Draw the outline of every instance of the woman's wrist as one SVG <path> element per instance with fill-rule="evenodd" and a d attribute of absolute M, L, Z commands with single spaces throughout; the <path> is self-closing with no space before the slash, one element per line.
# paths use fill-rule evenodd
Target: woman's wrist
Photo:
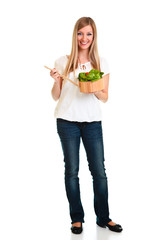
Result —
<path fill-rule="evenodd" d="M 98 92 L 94 92 L 94 94 L 97 98 L 101 97 L 102 93 L 102 91 L 96 91 Z"/>
<path fill-rule="evenodd" d="M 104 91 L 97 91 L 99 92 L 94 92 L 94 94 L 97 98 L 103 102 L 106 102 L 108 99 L 108 94 L 103 92 Z"/>
<path fill-rule="evenodd" d="M 54 80 L 54 84 L 57 85 L 58 83 L 58 81 L 56 80 Z"/>
<path fill-rule="evenodd" d="M 56 85 L 60 85 L 61 81 L 61 79 L 54 79 L 54 84 Z"/>

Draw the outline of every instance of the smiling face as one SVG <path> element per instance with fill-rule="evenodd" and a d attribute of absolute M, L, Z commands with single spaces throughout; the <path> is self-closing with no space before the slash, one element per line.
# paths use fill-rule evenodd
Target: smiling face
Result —
<path fill-rule="evenodd" d="M 92 43 L 93 39 L 93 30 L 91 26 L 89 25 L 86 26 L 80 29 L 77 33 L 77 39 L 78 45 L 81 50 L 85 50 L 89 48 Z"/>

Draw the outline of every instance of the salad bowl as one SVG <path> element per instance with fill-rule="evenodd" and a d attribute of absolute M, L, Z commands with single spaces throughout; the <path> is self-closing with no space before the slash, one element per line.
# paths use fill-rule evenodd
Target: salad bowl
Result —
<path fill-rule="evenodd" d="M 80 92 L 85 93 L 92 93 L 98 91 L 100 91 L 104 89 L 104 79 L 102 78 L 98 80 L 93 82 L 90 81 L 86 82 L 79 82 Z"/>
<path fill-rule="evenodd" d="M 102 76 L 105 73 L 98 71 L 100 70 L 93 69 L 89 72 L 83 72 L 79 73 L 78 80 L 79 78 L 79 82 L 80 92 L 87 93 L 92 93 L 98 91 L 100 91 L 104 89 L 104 80 Z"/>

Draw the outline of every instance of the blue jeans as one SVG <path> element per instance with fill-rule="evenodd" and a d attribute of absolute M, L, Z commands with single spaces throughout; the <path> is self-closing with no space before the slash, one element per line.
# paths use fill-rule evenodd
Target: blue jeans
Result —
<path fill-rule="evenodd" d="M 103 137 L 102 132 L 102 128 L 101 121 L 89 122 L 73 122 L 58 118 L 57 119 L 57 130 L 60 140 L 62 147 L 64 157 L 65 169 L 65 184 L 66 194 L 69 202 L 70 214 L 72 222 L 70 223 L 79 222 L 84 222 L 84 212 L 81 201 L 80 194 L 80 190 L 78 174 L 79 170 L 79 158 L 80 140 L 81 138 L 86 152 L 88 161 L 89 169 L 93 178 L 94 201 L 94 205 L 95 213 L 97 217 L 97 222 L 101 224 L 105 224 L 111 221 L 109 217 L 108 196 L 108 192 L 107 177 L 105 172 L 104 159 Z"/>

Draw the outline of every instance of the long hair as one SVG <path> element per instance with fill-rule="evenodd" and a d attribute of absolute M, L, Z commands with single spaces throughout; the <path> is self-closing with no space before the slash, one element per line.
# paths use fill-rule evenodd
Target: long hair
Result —
<path fill-rule="evenodd" d="M 96 25 L 93 19 L 89 17 L 83 17 L 79 19 L 78 19 L 74 27 L 72 39 L 72 47 L 71 51 L 66 67 L 64 71 L 64 75 L 68 76 L 69 73 L 72 72 L 74 73 L 74 79 L 75 77 L 75 70 L 77 69 L 78 65 L 78 50 L 77 35 L 78 31 L 82 28 L 88 25 L 89 25 L 92 27 L 93 33 L 93 40 L 89 48 L 89 57 L 92 67 L 100 71 L 100 61 L 98 52 L 97 39 L 97 32 Z"/>

